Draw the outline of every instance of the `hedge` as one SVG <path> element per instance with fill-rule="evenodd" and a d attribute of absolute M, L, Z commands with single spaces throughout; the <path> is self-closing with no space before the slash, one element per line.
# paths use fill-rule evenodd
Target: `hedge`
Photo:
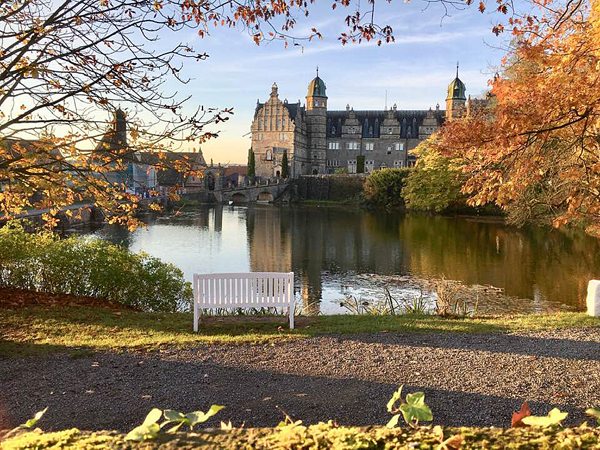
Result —
<path fill-rule="evenodd" d="M 100 298 L 149 312 L 174 312 L 187 307 L 192 298 L 191 283 L 185 282 L 182 271 L 175 266 L 143 253 L 132 254 L 127 249 L 103 240 L 78 237 L 63 239 L 50 232 L 28 233 L 18 224 L 12 223 L 0 228 L 0 288 L 22 289 L 52 294 L 70 294 L 82 297 Z"/>
<path fill-rule="evenodd" d="M 200 430 L 196 433 L 161 434 L 156 440 L 140 442 L 124 441 L 124 435 L 114 431 L 91 432 L 74 429 L 57 432 L 44 433 L 38 430 L 22 434 L 2 442 L 2 448 L 6 450 L 67 448 L 80 449 L 99 449 L 104 448 L 127 449 L 151 449 L 166 448 L 189 449 L 194 448 L 260 450 L 311 450 L 332 449 L 336 450 L 381 449 L 391 450 L 426 449 L 540 449 L 585 449 L 598 448 L 600 441 L 600 429 L 583 425 L 577 428 L 517 428 L 511 429 L 493 428 L 461 428 L 421 427 L 416 429 L 402 428 L 389 429 L 382 427 L 357 428 L 351 427 L 336 427 L 331 421 L 307 427 L 297 423 L 278 428 L 219 430 Z"/>

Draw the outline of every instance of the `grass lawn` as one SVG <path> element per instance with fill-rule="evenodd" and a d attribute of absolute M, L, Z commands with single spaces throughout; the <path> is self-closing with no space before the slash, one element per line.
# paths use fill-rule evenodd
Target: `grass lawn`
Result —
<path fill-rule="evenodd" d="M 598 327 L 600 320 L 581 313 L 564 313 L 541 315 L 520 315 L 491 318 L 476 318 L 446 319 L 429 315 L 375 316 L 321 316 L 296 318 L 296 330 L 289 330 L 286 317 L 237 316 L 205 318 L 198 334 L 192 332 L 192 315 L 188 313 L 167 314 L 163 313 L 146 313 L 97 307 L 75 306 L 30 306 L 17 308 L 0 308 L 0 357 L 39 355 L 60 351 L 67 351 L 74 357 L 85 355 L 101 350 L 137 349 L 143 351 L 151 351 L 167 345 L 184 347 L 215 343 L 230 344 L 246 344 L 270 342 L 328 334 L 396 332 L 421 333 L 445 332 L 458 333 L 487 333 L 564 328 Z"/>

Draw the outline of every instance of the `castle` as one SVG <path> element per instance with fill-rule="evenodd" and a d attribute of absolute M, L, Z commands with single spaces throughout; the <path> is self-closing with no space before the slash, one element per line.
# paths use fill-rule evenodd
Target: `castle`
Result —
<path fill-rule="evenodd" d="M 279 99 L 277 84 L 272 85 L 270 97 L 265 103 L 257 103 L 251 128 L 252 148 L 255 158 L 256 175 L 262 177 L 279 177 L 282 173 L 282 154 L 287 153 L 291 176 L 326 174 L 345 168 L 350 173 L 360 172 L 363 160 L 365 173 L 388 167 L 412 167 L 415 163 L 415 156 L 408 153 L 421 142 L 439 130 L 444 121 L 460 116 L 468 111 L 472 100 L 467 101 L 465 84 L 459 79 L 457 67 L 456 77 L 448 86 L 445 110 L 440 110 L 439 103 L 434 110 L 399 110 L 396 105 L 389 109 L 356 111 L 347 104 L 345 111 L 328 111 L 327 106 L 326 84 L 318 75 L 309 83 L 305 106 Z"/>

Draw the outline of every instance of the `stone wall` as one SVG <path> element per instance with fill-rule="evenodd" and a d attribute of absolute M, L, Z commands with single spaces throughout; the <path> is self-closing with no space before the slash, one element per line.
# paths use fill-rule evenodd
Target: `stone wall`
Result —
<path fill-rule="evenodd" d="M 296 180 L 298 194 L 301 200 L 336 201 L 341 201 L 348 200 L 358 195 L 363 192 L 363 185 L 367 175 L 344 175 L 333 174 L 329 175 L 323 175 L 303 176 Z"/>

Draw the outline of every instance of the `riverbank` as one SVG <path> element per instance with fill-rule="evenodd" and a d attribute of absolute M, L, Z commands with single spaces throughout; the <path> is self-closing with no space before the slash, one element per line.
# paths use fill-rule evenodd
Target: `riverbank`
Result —
<path fill-rule="evenodd" d="M 66 353 L 74 358 L 100 351 L 123 351 L 128 349 L 145 352 L 159 351 L 166 346 L 181 348 L 201 347 L 207 344 L 268 344 L 334 334 L 344 335 L 348 334 L 401 333 L 423 335 L 432 333 L 445 334 L 487 334 L 588 328 L 593 329 L 600 328 L 600 320 L 581 313 L 565 313 L 532 315 L 488 316 L 472 318 L 444 318 L 433 315 L 410 314 L 393 316 L 361 315 L 343 315 L 307 317 L 297 317 L 295 330 L 288 330 L 287 316 L 216 316 L 203 319 L 199 333 L 192 333 L 192 315 L 188 313 L 143 313 L 125 309 L 112 309 L 82 306 L 67 306 L 59 304 L 55 306 L 18 306 L 3 305 L 0 309 L 0 328 L 2 332 L 0 343 L 0 358 L 7 358 L 50 355 L 56 353 Z"/>

